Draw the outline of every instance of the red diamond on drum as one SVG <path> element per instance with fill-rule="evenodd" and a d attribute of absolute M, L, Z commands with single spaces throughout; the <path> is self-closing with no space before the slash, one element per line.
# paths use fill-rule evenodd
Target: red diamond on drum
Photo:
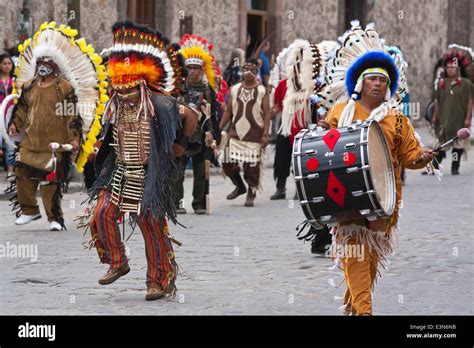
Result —
<path fill-rule="evenodd" d="M 301 130 L 296 137 L 293 147 L 293 157 L 292 162 L 298 194 L 303 211 L 310 223 L 316 228 L 362 217 L 372 220 L 379 218 L 389 218 L 395 208 L 395 200 L 396 194 L 394 170 L 386 140 L 379 124 L 374 120 L 363 122 L 358 121 L 349 126 L 328 130 L 324 130 L 314 127 Z"/>

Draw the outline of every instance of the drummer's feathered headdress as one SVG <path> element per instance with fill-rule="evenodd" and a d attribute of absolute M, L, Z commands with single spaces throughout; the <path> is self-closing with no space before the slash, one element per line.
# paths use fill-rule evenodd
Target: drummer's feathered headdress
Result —
<path fill-rule="evenodd" d="M 288 55 L 292 46 L 290 44 L 290 46 L 283 49 L 278 55 L 275 61 L 274 67 L 272 69 L 270 73 L 269 82 L 269 84 L 274 88 L 276 88 L 281 80 L 287 78 L 286 71 L 286 66 Z"/>
<path fill-rule="evenodd" d="M 404 57 L 403 53 L 398 46 L 388 46 L 387 48 L 388 52 L 393 59 L 397 67 L 399 72 L 398 87 L 397 93 L 399 97 L 403 100 L 406 94 L 409 94 L 409 90 L 406 76 L 405 72 L 408 67 L 408 64 Z"/>
<path fill-rule="evenodd" d="M 139 25 L 129 20 L 116 22 L 112 27 L 114 44 L 110 52 L 108 66 L 108 71 L 113 88 L 117 90 L 133 88 L 137 86 L 144 81 L 149 88 L 156 91 L 167 94 L 173 94 L 181 87 L 184 76 L 178 52 L 178 45 L 175 44 L 169 45 L 169 40 L 162 36 L 161 32 L 156 32 L 145 26 Z"/>
<path fill-rule="evenodd" d="M 94 52 L 93 46 L 87 44 L 84 38 L 76 39 L 77 30 L 64 25 L 56 26 L 55 22 L 44 22 L 37 33 L 18 47 L 20 54 L 18 66 L 15 70 L 16 80 L 14 93 L 20 93 L 24 84 L 35 77 L 37 62 L 46 58 L 55 63 L 59 70 L 60 76 L 69 81 L 77 98 L 76 106 L 79 111 L 83 124 L 83 130 L 88 132 L 76 162 L 78 171 L 81 172 L 89 154 L 93 152 L 93 146 L 100 131 L 100 121 L 104 106 L 108 99 L 106 91 L 107 86 L 105 69 L 100 56 Z"/>
<path fill-rule="evenodd" d="M 403 86 L 398 84 L 399 80 L 404 81 L 403 70 L 398 66 L 396 61 L 388 53 L 388 48 L 375 30 L 373 24 L 368 24 L 365 30 L 361 28 L 359 21 L 353 21 L 351 29 L 338 39 L 342 45 L 335 52 L 333 57 L 328 62 L 325 75 L 326 85 L 318 94 L 318 103 L 326 112 L 334 103 L 348 101 L 346 106 L 339 120 L 339 126 L 344 126 L 351 123 L 354 114 L 355 102 L 360 96 L 364 76 L 371 74 L 380 74 L 386 76 L 389 81 L 389 87 L 383 103 L 371 113 L 370 117 L 380 121 L 386 116 L 390 108 L 396 108 L 401 102 L 401 97 Z"/>
<path fill-rule="evenodd" d="M 203 67 L 204 74 L 209 84 L 213 89 L 216 88 L 216 83 L 215 79 L 216 75 L 215 64 L 215 59 L 212 51 L 214 46 L 200 36 L 195 37 L 194 35 L 185 34 L 179 43 L 181 47 L 180 53 L 184 56 L 186 66 L 193 65 L 198 65 Z"/>
<path fill-rule="evenodd" d="M 305 40 L 297 39 L 288 47 L 288 55 L 286 59 L 286 75 L 288 79 L 287 88 L 282 115 L 282 125 L 280 131 L 284 136 L 290 134 L 292 125 L 295 121 L 301 126 L 308 125 L 311 121 L 311 96 L 321 90 L 325 86 L 324 73 L 324 69 L 326 65 L 329 54 L 338 44 L 332 41 L 326 41 L 316 44 L 311 44 Z"/>

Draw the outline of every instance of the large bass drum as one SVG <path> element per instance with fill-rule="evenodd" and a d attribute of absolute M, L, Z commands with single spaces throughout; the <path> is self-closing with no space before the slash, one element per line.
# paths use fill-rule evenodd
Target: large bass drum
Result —
<path fill-rule="evenodd" d="M 298 194 L 303 211 L 310 223 L 316 228 L 362 217 L 372 220 L 379 218 L 387 218 L 394 212 L 396 196 L 395 178 L 393 166 L 388 146 L 380 125 L 375 121 L 371 120 L 364 122 L 358 121 L 347 127 L 336 128 L 328 130 L 321 130 L 315 127 L 301 130 L 295 138 L 293 149 L 293 157 L 292 162 Z"/>

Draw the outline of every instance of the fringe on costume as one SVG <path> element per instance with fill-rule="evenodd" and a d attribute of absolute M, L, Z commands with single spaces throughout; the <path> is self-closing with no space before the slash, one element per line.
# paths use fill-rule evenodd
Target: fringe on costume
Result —
<path fill-rule="evenodd" d="M 297 232 L 298 232 L 296 236 L 297 236 L 298 240 L 311 241 L 315 239 L 317 234 L 318 230 L 313 227 L 310 225 L 308 220 L 305 220 L 296 227 Z M 301 236 L 300 236 L 304 231 L 304 230 L 309 227 L 308 231 L 305 235 Z"/>
<path fill-rule="evenodd" d="M 333 237 L 333 242 L 331 246 L 331 250 L 338 250 L 338 248 L 345 247 L 351 239 L 355 238 L 356 244 L 363 245 L 363 246 L 367 245 L 369 249 L 369 252 L 375 252 L 379 258 L 379 263 L 385 270 L 388 263 L 389 263 L 388 256 L 392 255 L 398 244 L 396 235 L 398 230 L 398 224 L 392 225 L 385 231 L 374 231 L 364 226 L 353 224 L 350 225 L 333 227 L 330 232 Z"/>
<path fill-rule="evenodd" d="M 355 238 L 356 244 L 363 245 L 367 245 L 369 249 L 368 251 L 377 253 L 379 260 L 379 264 L 385 269 L 389 262 L 388 257 L 393 254 L 398 245 L 398 240 L 397 236 L 398 228 L 398 213 L 390 219 L 389 226 L 386 231 L 374 231 L 364 226 L 354 224 L 332 227 L 330 231 L 332 238 L 331 248 L 335 262 L 335 269 L 340 263 L 339 257 L 334 252 L 346 247 L 351 239 Z M 316 229 L 310 224 L 308 220 L 305 220 L 296 227 L 298 240 L 310 241 L 314 240 L 322 229 Z"/>

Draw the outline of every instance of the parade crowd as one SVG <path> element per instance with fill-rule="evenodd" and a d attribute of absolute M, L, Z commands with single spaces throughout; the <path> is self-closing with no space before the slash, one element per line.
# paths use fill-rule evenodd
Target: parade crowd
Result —
<path fill-rule="evenodd" d="M 347 288 L 344 300 L 346 315 L 372 315 L 372 290 L 382 265 L 393 250 L 393 236 L 397 227 L 405 169 L 421 169 L 423 174 L 441 178 L 448 151 L 452 152 L 450 174 L 461 175 L 461 159 L 467 156 L 470 140 L 459 135 L 459 129 L 471 127 L 473 104 L 474 56 L 471 49 L 454 44 L 448 47 L 435 68 L 433 79 L 433 101 L 425 116 L 437 141 L 434 148 L 457 136 L 448 146 L 434 150 L 426 147 L 411 123 L 408 109 L 410 77 L 408 64 L 398 43 L 385 44 L 371 23 L 364 28 L 355 20 L 340 42 L 328 41 L 313 43 L 299 38 L 280 52 L 273 52 L 268 37 L 253 48 L 248 37 L 246 50 L 237 48 L 230 52 L 227 64 L 215 61 L 213 44 L 200 35 L 185 34 L 178 43 L 172 43 L 159 32 L 127 20 L 115 23 L 112 28 L 113 46 L 98 53 L 76 36 L 74 29 L 51 22 L 43 24 L 33 41 L 23 43 L 14 58 L 6 53 L 0 56 L 1 77 L 0 88 L 4 127 L 1 154 L 16 216 L 15 225 L 25 225 L 42 218 L 35 192 L 39 189 L 51 231 L 65 230 L 67 223 L 64 219 L 60 203 L 73 171 L 82 172 L 89 199 L 78 227 L 88 229 L 100 261 L 111 267 L 98 283 L 108 285 L 130 272 L 119 223 L 128 217 L 131 227 L 141 229 L 145 243 L 147 264 L 147 301 L 176 293 L 177 266 L 173 246 L 181 243 L 170 236 L 168 222 L 177 223 L 180 215 L 189 213 L 184 205 L 185 197 L 192 196 L 191 207 L 196 215 L 209 214 L 211 168 L 216 168 L 228 178 L 228 201 L 243 196 L 242 205 L 253 208 L 262 188 L 261 182 L 265 152 L 269 144 L 275 145 L 273 173 L 276 188 L 270 200 L 298 199 L 304 208 L 328 198 L 308 197 L 300 185 L 294 197 L 287 197 L 286 190 L 294 181 L 318 178 L 324 168 L 320 158 L 310 157 L 312 150 L 296 152 L 293 145 L 307 140 L 312 131 L 323 132 L 329 156 L 337 155 L 337 143 L 343 128 L 357 131 L 375 121 L 384 139 L 395 192 L 393 207 L 374 218 L 361 216 L 331 224 L 320 224 L 320 218 L 310 219 L 301 231 L 302 239 L 312 240 L 312 253 L 324 254 L 329 243 L 343 246 L 361 244 L 366 250 L 363 258 L 346 256 L 334 260 L 344 270 Z M 331 171 L 328 175 L 328 196 L 342 209 L 349 199 L 340 196 L 341 183 Z M 358 159 L 353 152 L 345 151 L 343 165 L 352 166 Z M 75 105 L 73 114 L 58 114 L 58 105 Z M 193 180 L 192 193 L 184 192 L 183 180 Z M 304 173 L 294 173 L 295 167 L 300 159 Z M 185 179 L 185 168 L 192 168 L 193 178 Z M 93 105 L 90 111 L 82 111 L 85 105 Z"/>

